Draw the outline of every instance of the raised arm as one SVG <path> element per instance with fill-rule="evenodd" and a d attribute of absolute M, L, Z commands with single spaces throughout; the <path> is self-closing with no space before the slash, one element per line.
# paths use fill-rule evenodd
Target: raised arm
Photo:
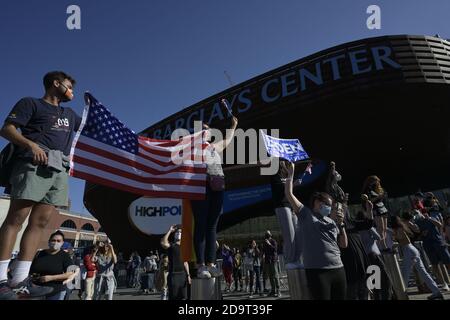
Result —
<path fill-rule="evenodd" d="M 117 262 L 117 256 L 115 252 L 112 244 L 110 243 L 106 244 L 108 245 L 111 251 L 112 256 L 112 260 L 115 265 Z"/>
<path fill-rule="evenodd" d="M 172 225 L 167 232 L 163 237 L 160 243 L 163 249 L 167 249 L 170 248 L 170 244 L 168 239 L 171 233 L 173 233 L 175 230 L 175 225 Z"/>
<path fill-rule="evenodd" d="M 305 206 L 294 196 L 293 191 L 293 185 L 294 167 L 295 167 L 293 163 L 283 161 L 280 165 L 281 165 L 282 170 L 285 170 L 287 177 L 285 185 L 285 194 L 286 198 L 289 202 L 293 210 L 293 212 L 297 213 Z"/>
<path fill-rule="evenodd" d="M 362 201 L 364 205 L 365 202 L 364 211 L 364 215 L 367 219 L 372 220 L 374 220 L 373 209 L 373 203 L 369 200 L 367 195 L 363 194 L 362 197 Z"/>
<path fill-rule="evenodd" d="M 226 130 L 226 135 L 224 140 L 219 141 L 212 143 L 212 144 L 216 151 L 220 153 L 228 147 L 228 146 L 231 142 L 234 136 L 235 130 L 237 126 L 238 122 L 237 118 L 233 116 L 232 119 L 232 125 L 230 129 Z M 224 105 L 225 102 L 220 102 Z"/>

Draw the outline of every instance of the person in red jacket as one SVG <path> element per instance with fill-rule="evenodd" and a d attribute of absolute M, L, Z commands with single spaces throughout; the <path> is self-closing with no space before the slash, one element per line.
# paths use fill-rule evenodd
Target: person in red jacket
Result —
<path fill-rule="evenodd" d="M 96 257 L 98 249 L 96 246 L 92 246 L 90 249 L 88 254 L 84 257 L 83 261 L 85 268 L 87 272 L 86 274 L 85 285 L 85 290 L 86 295 L 85 296 L 85 300 L 92 300 L 94 292 L 94 287 L 97 270 L 97 266 L 96 263 L 97 257 Z"/>

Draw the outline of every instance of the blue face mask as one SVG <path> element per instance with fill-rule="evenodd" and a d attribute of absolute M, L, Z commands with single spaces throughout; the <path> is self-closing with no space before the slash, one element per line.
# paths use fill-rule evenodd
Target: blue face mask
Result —
<path fill-rule="evenodd" d="M 331 212 L 331 206 L 328 206 L 323 204 L 320 206 L 319 213 L 324 217 L 329 216 Z"/>

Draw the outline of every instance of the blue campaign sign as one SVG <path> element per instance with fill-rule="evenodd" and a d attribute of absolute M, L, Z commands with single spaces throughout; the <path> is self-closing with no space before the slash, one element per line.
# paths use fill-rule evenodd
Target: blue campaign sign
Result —
<path fill-rule="evenodd" d="M 263 185 L 259 186 L 232 190 L 225 192 L 224 197 L 223 209 L 223 213 L 227 213 L 238 209 L 258 203 L 262 201 L 268 200 L 272 198 L 271 189 L 271 185 Z"/>
<path fill-rule="evenodd" d="M 294 162 L 302 160 L 309 159 L 309 157 L 298 139 L 283 139 L 272 137 L 261 131 L 268 154 L 273 157 L 277 157 L 285 159 L 291 162 Z"/>

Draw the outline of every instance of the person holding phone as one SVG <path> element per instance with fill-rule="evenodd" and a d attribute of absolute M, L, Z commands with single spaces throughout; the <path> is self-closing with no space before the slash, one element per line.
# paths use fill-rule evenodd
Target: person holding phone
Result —
<path fill-rule="evenodd" d="M 191 201 L 192 208 L 194 219 L 194 246 L 196 255 L 197 271 L 197 277 L 204 278 L 218 277 L 222 274 L 215 264 L 216 260 L 216 254 L 217 226 L 220 214 L 223 208 L 223 198 L 225 187 L 225 177 L 222 167 L 220 154 L 226 149 L 233 139 L 235 130 L 238 122 L 237 118 L 233 116 L 231 119 L 232 123 L 231 129 L 227 130 L 225 139 L 218 141 L 211 142 L 211 131 L 208 125 L 203 122 L 203 128 L 206 132 L 205 139 L 209 144 L 206 150 L 204 158 L 207 168 L 207 172 L 208 182 L 206 186 L 206 194 L 204 200 L 195 200 Z"/>
<path fill-rule="evenodd" d="M 186 300 L 188 296 L 187 290 L 189 285 L 191 285 L 191 279 L 188 261 L 182 261 L 181 250 L 181 240 L 182 232 L 181 225 L 172 225 L 162 239 L 160 243 L 163 249 L 168 250 L 169 261 L 167 283 L 168 281 L 169 300 Z M 173 241 L 169 242 L 169 238 L 173 233 Z"/>

